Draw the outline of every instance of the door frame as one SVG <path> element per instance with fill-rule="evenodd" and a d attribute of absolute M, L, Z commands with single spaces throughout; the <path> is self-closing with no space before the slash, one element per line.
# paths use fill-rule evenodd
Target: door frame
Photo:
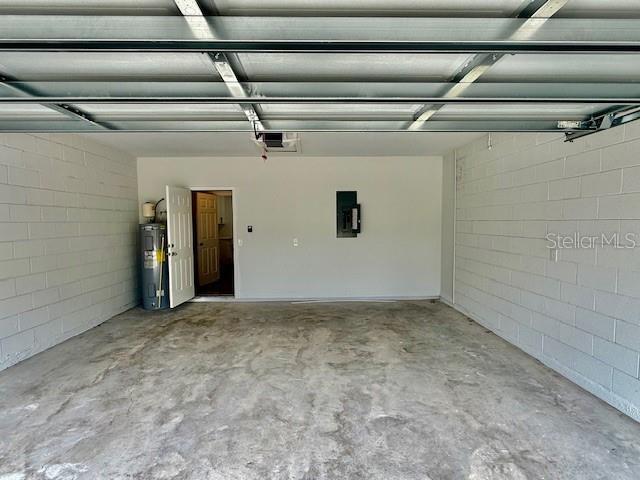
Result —
<path fill-rule="evenodd" d="M 234 287 L 234 291 L 233 295 L 226 298 L 240 298 L 243 296 L 239 294 L 241 291 L 241 279 L 239 269 L 239 256 L 238 239 L 237 216 L 237 210 L 236 187 L 197 187 L 189 186 L 184 188 L 186 188 L 193 192 L 227 191 L 231 191 L 232 195 L 232 226 L 233 232 L 232 236 L 233 246 Z M 192 301 L 203 298 L 204 297 L 196 295 Z M 195 229 L 195 222 L 193 222 L 193 226 Z"/>

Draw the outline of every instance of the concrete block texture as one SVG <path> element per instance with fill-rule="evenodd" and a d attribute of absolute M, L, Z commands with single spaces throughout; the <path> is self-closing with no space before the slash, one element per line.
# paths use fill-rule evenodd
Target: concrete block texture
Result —
<path fill-rule="evenodd" d="M 138 220 L 136 160 L 126 154 L 74 135 L 52 135 L 0 134 L 0 370 L 16 363 L 94 326 L 136 304 L 137 298 L 135 275 L 131 274 L 136 262 L 136 233 Z M 117 244 L 119 259 L 106 258 L 103 252 Z"/>
<path fill-rule="evenodd" d="M 486 139 L 460 149 L 450 156 L 458 158 L 455 190 L 457 210 L 454 299 L 457 307 L 504 338 L 636 419 L 640 406 L 640 168 L 638 125 L 628 125 L 566 144 L 558 135 L 539 135 L 534 142 L 524 134 L 507 134 L 509 149 L 488 149 Z M 548 233 L 574 235 L 586 244 L 559 248 L 554 254 L 546 237 Z M 520 196 L 495 179 L 501 175 L 509 175 L 513 186 L 532 193 Z M 500 222 L 508 222 L 518 227 L 505 231 Z M 614 236 L 616 244 L 609 243 Z"/>

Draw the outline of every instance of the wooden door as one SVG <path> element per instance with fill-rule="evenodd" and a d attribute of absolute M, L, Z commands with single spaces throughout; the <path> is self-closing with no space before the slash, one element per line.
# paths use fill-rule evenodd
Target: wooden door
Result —
<path fill-rule="evenodd" d="M 196 192 L 196 209 L 197 221 L 196 236 L 197 252 L 198 274 L 198 282 L 200 286 L 206 285 L 214 282 L 220 279 L 220 249 L 218 231 L 218 197 L 213 194 L 201 192 Z"/>
<path fill-rule="evenodd" d="M 167 247 L 169 267 L 169 291 L 170 307 L 173 308 L 194 297 L 195 293 L 194 276 L 194 260 L 191 191 L 183 188 L 166 186 L 167 224 Z"/>

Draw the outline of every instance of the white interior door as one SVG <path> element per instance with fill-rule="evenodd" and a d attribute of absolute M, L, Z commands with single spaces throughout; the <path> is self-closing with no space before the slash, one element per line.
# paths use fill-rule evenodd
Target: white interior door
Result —
<path fill-rule="evenodd" d="M 166 186 L 167 222 L 167 237 L 169 268 L 169 289 L 170 307 L 173 308 L 187 301 L 195 296 L 193 234 L 191 191 L 181 187 Z"/>

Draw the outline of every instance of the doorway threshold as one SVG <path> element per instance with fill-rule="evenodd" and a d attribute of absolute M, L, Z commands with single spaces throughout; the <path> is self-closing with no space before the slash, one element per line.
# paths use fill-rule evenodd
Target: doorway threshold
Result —
<path fill-rule="evenodd" d="M 232 295 L 199 295 L 190 300 L 190 302 L 198 302 L 202 303 L 213 302 L 232 302 L 237 301 L 236 297 Z"/>

